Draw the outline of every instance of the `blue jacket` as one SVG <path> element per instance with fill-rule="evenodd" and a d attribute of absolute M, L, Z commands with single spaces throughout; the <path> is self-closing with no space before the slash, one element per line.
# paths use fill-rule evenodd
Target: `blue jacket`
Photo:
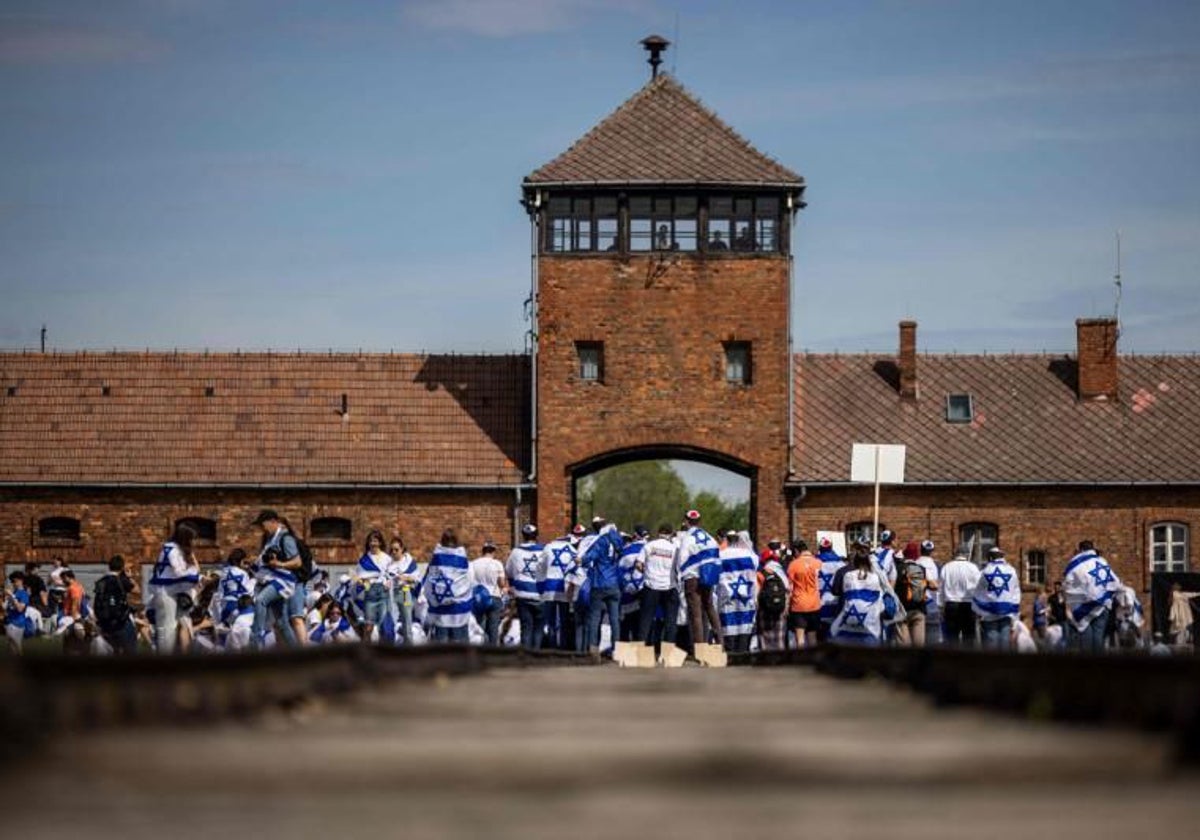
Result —
<path fill-rule="evenodd" d="M 597 538 L 589 547 L 585 555 L 579 559 L 588 572 L 588 579 L 592 590 L 605 589 L 620 589 L 620 577 L 619 560 L 625 544 L 615 526 L 607 525 L 601 532 Z"/>

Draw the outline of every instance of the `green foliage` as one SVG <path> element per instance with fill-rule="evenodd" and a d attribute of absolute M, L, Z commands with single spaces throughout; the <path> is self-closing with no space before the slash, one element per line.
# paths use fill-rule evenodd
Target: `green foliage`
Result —
<path fill-rule="evenodd" d="M 587 477 L 580 484 L 578 491 L 578 515 L 585 524 L 598 513 L 628 532 L 637 524 L 644 524 L 653 532 L 662 524 L 679 525 L 686 510 L 694 507 L 702 512 L 704 528 L 711 532 L 731 528 L 741 530 L 749 528 L 749 501 L 730 502 L 709 491 L 700 491 L 694 495 L 668 461 L 639 461 L 616 466 Z"/>

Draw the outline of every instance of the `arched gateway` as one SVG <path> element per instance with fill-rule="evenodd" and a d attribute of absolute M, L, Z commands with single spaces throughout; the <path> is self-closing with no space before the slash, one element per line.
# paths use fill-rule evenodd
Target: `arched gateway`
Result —
<path fill-rule="evenodd" d="M 566 525 L 574 514 L 574 480 L 601 467 L 649 457 L 693 458 L 735 470 L 751 479 L 752 527 L 758 536 L 786 534 L 788 520 L 784 489 L 790 470 L 792 394 L 790 319 L 792 226 L 803 203 L 804 181 L 800 176 L 756 150 L 666 74 L 658 75 L 568 150 L 524 179 L 522 194 L 532 224 L 533 428 L 537 520 L 550 532 Z"/>

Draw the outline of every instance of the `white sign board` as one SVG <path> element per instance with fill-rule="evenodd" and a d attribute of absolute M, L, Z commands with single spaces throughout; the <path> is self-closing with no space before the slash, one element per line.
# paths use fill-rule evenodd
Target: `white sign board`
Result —
<path fill-rule="evenodd" d="M 846 542 L 845 532 L 839 531 L 826 531 L 818 530 L 816 534 L 818 546 L 822 539 L 829 539 L 832 545 L 832 550 L 841 557 L 847 557 Z"/>
<path fill-rule="evenodd" d="M 900 484 L 904 483 L 904 472 L 906 452 L 905 445 L 854 443 L 852 447 L 851 470 L 851 481 L 861 483 Z M 878 463 L 878 476 L 875 474 Z"/>

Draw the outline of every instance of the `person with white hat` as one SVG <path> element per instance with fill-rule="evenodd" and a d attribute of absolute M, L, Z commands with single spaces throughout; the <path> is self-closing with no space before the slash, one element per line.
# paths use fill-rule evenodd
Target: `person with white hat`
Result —
<path fill-rule="evenodd" d="M 1012 650 L 1012 625 L 1019 615 L 1021 596 L 1019 577 L 1015 569 L 1005 561 L 1005 552 L 997 545 L 989 549 L 989 558 L 981 572 L 973 598 L 973 608 L 979 620 L 981 644 L 984 649 L 995 650 Z"/>
<path fill-rule="evenodd" d="M 537 649 L 541 647 L 543 632 L 542 587 L 544 575 L 540 557 L 545 547 L 537 541 L 538 528 L 532 523 L 526 523 L 522 528 L 523 541 L 512 549 L 506 563 L 506 574 L 515 600 L 521 635 L 520 644 L 527 649 Z"/>
<path fill-rule="evenodd" d="M 938 599 L 938 591 L 940 587 L 940 569 L 933 556 L 936 547 L 932 540 L 926 539 L 920 543 L 920 555 L 917 561 L 925 571 L 926 588 L 925 609 L 926 620 L 925 624 L 926 646 L 935 646 L 941 643 L 942 639 L 941 616 Z"/>
<path fill-rule="evenodd" d="M 969 553 L 964 549 L 960 548 L 949 563 L 940 570 L 940 587 L 938 593 L 939 610 L 943 618 L 946 644 L 967 647 L 974 646 L 976 638 L 976 622 L 972 603 L 975 591 L 980 579 L 980 570 L 968 559 Z"/>

